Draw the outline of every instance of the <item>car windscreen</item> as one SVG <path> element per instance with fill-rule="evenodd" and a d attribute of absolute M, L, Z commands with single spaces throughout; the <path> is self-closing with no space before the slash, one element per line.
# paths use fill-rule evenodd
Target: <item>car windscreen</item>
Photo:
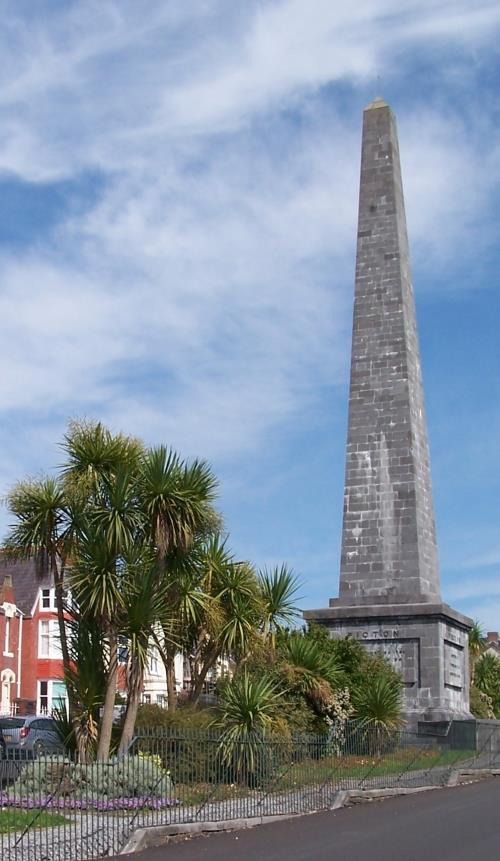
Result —
<path fill-rule="evenodd" d="M 25 723 L 25 718 L 0 718 L 0 729 L 15 729 L 23 727 Z"/>

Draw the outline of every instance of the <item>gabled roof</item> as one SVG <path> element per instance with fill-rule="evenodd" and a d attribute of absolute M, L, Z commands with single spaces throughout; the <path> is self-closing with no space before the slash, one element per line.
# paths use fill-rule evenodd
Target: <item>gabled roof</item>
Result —
<path fill-rule="evenodd" d="M 24 615 L 31 615 L 38 594 L 39 588 L 50 588 L 53 584 L 53 579 L 50 573 L 40 576 L 34 558 L 15 560 L 0 555 L 0 586 L 5 576 L 10 576 L 16 605 Z"/>

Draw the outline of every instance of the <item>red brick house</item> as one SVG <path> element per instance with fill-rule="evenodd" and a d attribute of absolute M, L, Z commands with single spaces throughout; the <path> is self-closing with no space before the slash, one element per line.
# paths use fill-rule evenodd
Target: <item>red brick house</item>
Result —
<path fill-rule="evenodd" d="M 40 575 L 33 559 L 14 561 L 0 556 L 0 680 L 1 686 L 0 715 L 15 711 L 21 713 L 50 713 L 54 708 L 64 706 L 67 698 L 63 677 L 63 672 L 53 578 L 50 574 Z M 125 689 L 125 665 L 119 667 L 118 690 L 123 693 Z"/>
<path fill-rule="evenodd" d="M 16 699 L 20 694 L 20 687 L 22 674 L 21 659 L 22 630 L 23 620 L 22 615 L 17 609 L 11 578 L 7 575 L 0 578 L 0 713 L 9 713 Z"/>
<path fill-rule="evenodd" d="M 10 671 L 10 689 L 7 693 L 7 681 L 3 690 L 0 711 L 16 710 L 22 712 L 50 712 L 54 706 L 65 703 L 66 695 L 62 677 L 62 665 L 59 644 L 57 616 L 55 608 L 52 577 L 48 574 L 40 577 L 33 560 L 11 561 L 3 558 L 0 562 L 0 587 L 5 598 L 2 603 L 4 620 L 0 622 L 0 634 L 5 645 L 9 639 L 10 653 L 5 648 L 0 657 L 0 677 Z"/>
<path fill-rule="evenodd" d="M 54 708 L 63 706 L 67 698 L 65 690 L 53 580 L 50 574 L 40 575 L 33 559 L 12 561 L 0 552 L 0 715 L 12 712 L 27 713 L 50 713 Z M 143 701 L 165 704 L 167 697 L 165 672 L 156 650 L 152 645 L 149 666 L 144 680 Z M 125 695 L 128 652 L 126 641 L 119 648 L 118 694 Z M 177 690 L 182 690 L 185 671 L 183 655 L 179 654 L 176 659 Z"/>

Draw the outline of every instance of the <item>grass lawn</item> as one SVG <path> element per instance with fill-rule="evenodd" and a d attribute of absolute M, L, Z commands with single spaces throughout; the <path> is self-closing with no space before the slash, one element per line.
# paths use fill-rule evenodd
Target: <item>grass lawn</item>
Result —
<path fill-rule="evenodd" d="M 316 761 L 310 760 L 298 763 L 291 768 L 287 775 L 283 776 L 282 784 L 306 785 L 330 778 L 331 780 L 360 779 L 376 776 L 388 776 L 412 771 L 427 770 L 434 767 L 443 768 L 475 756 L 475 752 L 466 750 L 460 751 L 431 751 L 417 748 L 381 755 L 352 756 L 338 759 L 334 757 Z"/>
<path fill-rule="evenodd" d="M 6 833 L 12 831 L 19 831 L 30 825 L 39 811 L 35 810 L 29 810 L 27 811 L 14 808 L 7 808 L 0 811 L 0 833 Z M 33 824 L 33 827 L 41 828 L 42 827 L 62 825 L 70 821 L 59 813 L 54 813 L 45 811 L 41 813 Z"/>
<path fill-rule="evenodd" d="M 347 780 L 359 781 L 368 780 L 373 777 L 392 776 L 418 771 L 426 771 L 433 768 L 447 768 L 475 756 L 475 751 L 463 750 L 442 751 L 417 748 L 402 750 L 380 755 L 372 755 L 337 757 L 333 756 L 320 759 L 306 759 L 296 763 L 284 764 L 276 770 L 271 771 L 258 787 L 253 790 L 248 786 L 222 783 L 218 785 L 199 781 L 191 784 L 174 783 L 174 794 L 182 805 L 202 805 L 208 801 L 213 803 L 230 799 L 240 799 L 256 794 L 260 796 L 265 791 L 278 794 L 308 786 L 320 785 L 324 782 L 341 783 Z"/>

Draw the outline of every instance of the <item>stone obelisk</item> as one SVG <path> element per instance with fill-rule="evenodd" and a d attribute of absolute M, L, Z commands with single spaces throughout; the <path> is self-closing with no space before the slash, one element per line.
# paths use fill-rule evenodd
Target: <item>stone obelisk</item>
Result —
<path fill-rule="evenodd" d="M 443 604 L 441 600 L 428 445 L 396 122 L 389 105 L 377 98 L 364 110 L 359 207 L 346 467 L 339 598 L 330 600 L 330 609 L 307 611 L 304 617 L 327 625 L 333 636 L 351 635 L 362 640 L 368 649 L 382 652 L 402 674 L 405 684 L 405 708 L 409 720 L 442 720 L 469 716 L 467 643 L 470 620 Z"/>

